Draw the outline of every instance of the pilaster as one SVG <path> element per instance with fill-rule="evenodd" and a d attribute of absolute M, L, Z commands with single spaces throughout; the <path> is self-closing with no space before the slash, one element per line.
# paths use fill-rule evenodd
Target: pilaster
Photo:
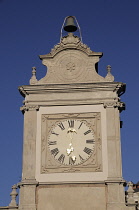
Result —
<path fill-rule="evenodd" d="M 36 187 L 37 183 L 32 184 L 30 183 L 26 184 L 28 183 L 19 183 L 20 191 L 19 209 L 20 210 L 36 210 Z"/>
<path fill-rule="evenodd" d="M 107 187 L 107 210 L 124 210 L 126 209 L 125 200 L 125 195 L 123 185 L 124 183 L 123 182 L 119 183 L 115 182 L 108 182 L 106 183 Z"/>
<path fill-rule="evenodd" d="M 23 149 L 23 166 L 22 181 L 25 180 L 35 180 L 35 176 L 36 160 L 36 136 L 37 128 L 36 130 L 37 118 L 37 114 L 38 106 L 23 106 L 22 108 L 21 106 L 21 111 L 25 112 L 24 113 L 24 132 Z"/>
<path fill-rule="evenodd" d="M 113 103 L 112 102 L 104 105 L 104 106 L 106 109 L 107 127 L 107 137 L 108 155 L 108 180 L 122 180 L 122 170 L 121 151 L 120 132 L 120 125 L 119 112 L 119 108 L 121 108 L 121 103 L 117 102 Z"/>
<path fill-rule="evenodd" d="M 23 150 L 23 160 L 22 181 L 18 185 L 20 188 L 20 194 L 19 209 L 22 210 L 36 210 L 36 189 L 37 183 L 35 179 L 36 161 L 36 136 L 37 130 L 36 126 L 37 122 L 37 111 L 39 108 L 39 107 L 34 105 L 30 105 L 26 106 L 21 107 L 21 111 L 24 113 L 24 131 Z"/>

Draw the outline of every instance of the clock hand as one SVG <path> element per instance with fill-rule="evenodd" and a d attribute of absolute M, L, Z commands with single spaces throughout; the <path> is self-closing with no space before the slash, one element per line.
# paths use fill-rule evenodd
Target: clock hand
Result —
<path fill-rule="evenodd" d="M 71 143 L 74 136 L 74 132 L 75 133 L 77 134 L 76 129 L 72 128 L 69 128 L 67 132 L 69 135 L 71 141 Z"/>
<path fill-rule="evenodd" d="M 67 152 L 68 157 L 74 150 L 73 145 L 72 147 L 72 142 L 74 134 L 75 132 L 77 134 L 76 130 L 73 128 L 69 128 L 67 132 L 69 135 L 69 136 L 71 143 L 69 144 L 69 148 L 66 150 Z M 74 155 L 70 157 L 74 163 L 76 161 L 76 157 Z"/>
<path fill-rule="evenodd" d="M 76 133 L 77 135 L 77 132 L 75 128 L 69 128 L 67 132 L 68 133 Z"/>
<path fill-rule="evenodd" d="M 74 164 L 76 160 L 76 156 L 72 155 L 74 156 L 70 156 L 69 159 L 69 164 L 72 165 Z"/>
<path fill-rule="evenodd" d="M 76 157 L 73 153 L 73 155 L 69 157 L 69 161 L 71 165 L 75 163 L 76 159 Z M 70 148 L 67 149 L 67 154 L 68 156 L 71 155 L 71 154 L 74 150 L 73 146 L 72 148 L 72 143 L 70 143 L 69 146 Z"/>
<path fill-rule="evenodd" d="M 70 142 L 69 147 L 71 147 L 66 150 L 67 151 L 67 155 L 70 155 L 74 150 L 73 146 L 72 148 L 72 142 L 71 144 Z"/>
<path fill-rule="evenodd" d="M 73 155 L 72 158 L 72 159 L 75 163 L 76 159 L 76 156 Z"/>

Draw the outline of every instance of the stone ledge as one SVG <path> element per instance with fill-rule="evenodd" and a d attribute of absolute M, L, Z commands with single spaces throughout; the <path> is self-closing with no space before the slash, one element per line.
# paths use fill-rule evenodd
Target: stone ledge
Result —
<path fill-rule="evenodd" d="M 21 86 L 18 88 L 20 93 L 24 98 L 26 95 L 33 94 L 44 94 L 48 92 L 49 93 L 62 93 L 77 92 L 102 91 L 110 91 L 117 92 L 118 95 L 120 95 L 124 93 L 125 91 L 125 83 L 115 82 L 102 82 L 98 83 L 83 83 L 65 84 L 49 84 L 43 85 L 45 84 L 39 85 L 27 85 Z"/>

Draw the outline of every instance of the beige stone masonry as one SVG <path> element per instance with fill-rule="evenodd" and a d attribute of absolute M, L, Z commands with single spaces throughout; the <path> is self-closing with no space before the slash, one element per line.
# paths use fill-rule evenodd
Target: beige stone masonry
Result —
<path fill-rule="evenodd" d="M 35 170 L 36 152 L 36 125 L 37 111 L 35 110 L 31 110 L 33 111 L 26 111 L 24 114 L 24 132 L 23 149 L 23 167 L 22 176 L 22 180 L 30 180 L 35 179 Z"/>

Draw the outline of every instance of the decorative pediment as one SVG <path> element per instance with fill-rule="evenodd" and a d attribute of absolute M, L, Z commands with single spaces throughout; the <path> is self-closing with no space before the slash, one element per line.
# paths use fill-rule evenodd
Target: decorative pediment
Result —
<path fill-rule="evenodd" d="M 96 65 L 99 61 L 100 57 L 102 57 L 103 54 L 101 52 L 97 52 L 91 51 L 89 47 L 85 44 L 82 43 L 80 38 L 76 36 L 72 33 L 69 33 L 69 34 L 61 39 L 60 43 L 54 46 L 54 47 L 49 54 L 44 55 L 40 55 L 40 60 L 41 58 L 43 65 L 47 66 L 47 72 L 46 76 L 38 81 L 37 80 L 35 75 L 37 70 L 33 70 L 32 75 L 30 82 L 31 85 L 50 84 L 65 84 L 82 83 L 107 82 L 111 82 L 115 79 L 114 78 L 109 71 L 108 75 L 105 78 L 101 76 L 97 73 Z"/>

